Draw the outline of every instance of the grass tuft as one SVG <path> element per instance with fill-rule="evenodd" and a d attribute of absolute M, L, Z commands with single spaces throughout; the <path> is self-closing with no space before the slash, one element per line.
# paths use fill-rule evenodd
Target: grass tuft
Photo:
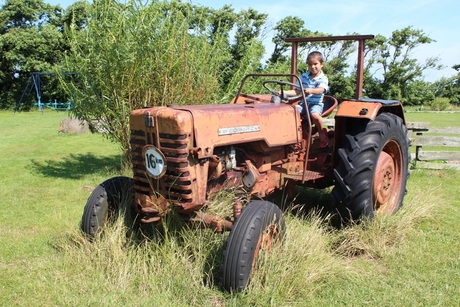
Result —
<path fill-rule="evenodd" d="M 286 217 L 287 221 L 287 227 L 285 241 L 281 246 L 263 255 L 257 264 L 255 274 L 249 292 L 272 291 L 279 292 L 284 297 L 290 297 L 294 301 L 312 293 L 318 288 L 322 281 L 326 281 L 330 277 L 342 272 L 343 268 L 331 251 L 328 230 L 328 223 L 317 213 L 312 213 L 304 219 L 299 219 L 295 216 L 291 214 Z"/>
<path fill-rule="evenodd" d="M 407 198 L 405 204 L 395 215 L 379 215 L 370 220 L 363 220 L 358 223 L 345 228 L 337 233 L 336 241 L 334 244 L 337 254 L 346 257 L 365 256 L 374 259 L 378 259 L 382 257 L 387 253 L 392 251 L 405 241 L 410 234 L 412 234 L 416 226 L 422 221 L 432 217 L 436 204 L 434 201 L 430 202 L 422 201 L 421 196 Z M 429 194 L 424 194 L 422 198 L 426 199 Z M 434 199 L 434 191 L 430 194 Z M 423 206 L 419 205 L 423 203 Z"/>

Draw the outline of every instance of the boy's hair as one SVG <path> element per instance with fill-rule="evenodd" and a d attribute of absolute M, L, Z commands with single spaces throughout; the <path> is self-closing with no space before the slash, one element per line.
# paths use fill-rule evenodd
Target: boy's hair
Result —
<path fill-rule="evenodd" d="M 312 51 L 314 52 L 310 52 L 307 57 L 306 61 L 307 63 L 309 59 L 314 58 L 318 58 L 320 62 L 321 63 L 325 62 L 324 61 L 322 53 L 318 51 Z"/>

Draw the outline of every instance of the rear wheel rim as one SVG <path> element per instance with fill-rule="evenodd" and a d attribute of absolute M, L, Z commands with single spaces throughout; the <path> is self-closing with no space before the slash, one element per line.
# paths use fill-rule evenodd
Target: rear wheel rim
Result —
<path fill-rule="evenodd" d="M 403 172 L 403 158 L 400 146 L 396 141 L 392 140 L 386 143 L 378 159 L 373 182 L 373 198 L 374 208 L 377 213 L 390 214 L 396 211 L 402 190 Z"/>

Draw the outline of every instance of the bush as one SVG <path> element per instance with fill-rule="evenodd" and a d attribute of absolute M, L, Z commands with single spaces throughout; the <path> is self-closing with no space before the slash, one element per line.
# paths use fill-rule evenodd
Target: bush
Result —
<path fill-rule="evenodd" d="M 436 111 L 443 111 L 449 108 L 450 104 L 450 102 L 449 98 L 437 97 L 433 102 L 430 107 L 431 107 L 431 110 Z"/>
<path fill-rule="evenodd" d="M 132 110 L 148 106 L 158 106 L 172 104 L 188 104 L 211 103 L 221 96 L 219 81 L 221 68 L 228 57 L 225 38 L 217 38 L 210 44 L 206 31 L 199 26 L 200 20 L 195 21 L 199 25 L 192 28 L 186 13 L 165 2 L 157 1 L 145 2 L 134 0 L 122 4 L 114 0 L 100 0 L 88 6 L 88 24 L 82 32 L 71 27 L 67 30 L 70 38 L 71 50 L 67 56 L 62 71 L 69 71 L 77 73 L 70 78 L 66 75 L 61 76 L 62 84 L 72 97 L 73 104 L 72 115 L 80 119 L 90 122 L 97 121 L 110 139 L 120 144 L 122 149 L 127 150 L 129 141 L 129 115 Z"/>

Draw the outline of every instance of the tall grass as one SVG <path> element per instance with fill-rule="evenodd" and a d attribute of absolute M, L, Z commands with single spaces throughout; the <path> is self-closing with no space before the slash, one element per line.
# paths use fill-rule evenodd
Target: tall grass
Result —
<path fill-rule="evenodd" d="M 189 228 L 176 221 L 173 214 L 165 220 L 163 228 L 142 227 L 142 232 L 131 234 L 122 216 L 112 225 L 106 228 L 94 242 L 89 242 L 78 229 L 85 202 L 91 191 L 98 183 L 121 172 L 114 165 L 120 160 L 118 147 L 95 135 L 65 135 L 57 133 L 60 119 L 66 115 L 54 112 L 13 114 L 0 112 L 0 149 L 4 156 L 0 163 L 0 200 L 2 207 L 0 214 L 0 306 L 316 306 L 455 306 L 459 300 L 460 268 L 458 229 L 460 213 L 460 195 L 457 188 L 460 172 L 451 171 L 413 170 L 409 180 L 404 205 L 394 216 L 384 216 L 342 229 L 333 228 L 330 215 L 316 211 L 331 198 L 328 190 L 298 189 L 299 195 L 285 211 L 287 231 L 285 242 L 268 253 L 261 253 L 249 288 L 242 293 L 226 293 L 220 288 L 220 265 L 227 234 L 217 234 L 207 229 Z M 210 203 L 211 209 L 218 211 L 228 209 L 235 194 L 221 193 Z"/>
<path fill-rule="evenodd" d="M 426 191 L 430 194 L 424 194 L 422 198 L 420 195 L 413 197 L 409 200 L 406 199 L 406 204 L 395 216 L 383 215 L 371 220 L 367 220 L 361 223 L 352 225 L 338 232 L 335 244 L 335 250 L 337 254 L 347 257 L 363 256 L 375 259 L 380 259 L 388 252 L 393 252 L 395 247 L 398 247 L 414 230 L 416 225 L 422 221 L 430 218 L 434 212 L 435 202 L 426 202 L 425 199 L 435 199 L 435 191 Z M 425 203 L 421 207 L 419 203 Z"/>
<path fill-rule="evenodd" d="M 113 304 L 118 305 L 123 302 L 131 306 L 145 305 L 162 306 L 199 306 L 208 305 L 209 297 L 216 297 L 223 296 L 214 285 L 214 273 L 212 269 L 218 263 L 215 259 L 222 244 L 223 237 L 207 230 L 185 231 L 171 235 L 167 233 L 157 240 L 147 238 L 141 242 L 133 241 L 126 237 L 126 227 L 120 218 L 116 223 L 102 233 L 95 243 L 91 243 L 79 233 L 71 232 L 62 237 L 57 238 L 53 243 L 58 253 L 64 255 L 63 267 L 77 262 L 85 265 L 79 269 L 81 278 L 76 279 L 65 277 L 56 282 L 66 286 L 61 290 L 78 288 L 80 293 L 92 293 L 90 301 L 102 306 Z M 82 300 L 81 295 L 77 294 L 76 300 Z M 57 303 L 69 304 L 65 300 Z M 72 296 L 66 294 L 66 299 Z M 201 295 L 196 295 L 197 290 Z"/>
<path fill-rule="evenodd" d="M 343 230 L 331 228 L 328 220 L 313 211 L 302 217 L 287 212 L 287 234 L 283 244 L 267 253 L 262 253 L 258 260 L 252 280 L 247 290 L 239 294 L 227 294 L 220 289 L 220 270 L 221 256 L 226 237 L 206 229 L 178 228 L 168 219 L 161 231 L 156 229 L 156 236 L 146 236 L 140 241 L 126 235 L 128 231 L 122 217 L 109 227 L 92 244 L 77 230 L 70 230 L 51 239 L 50 243 L 54 246 L 59 263 L 55 270 L 66 274 L 56 274 L 52 282 L 56 286 L 53 290 L 59 298 L 55 304 L 81 303 L 85 294 L 91 294 L 87 304 L 96 303 L 102 306 L 113 304 L 168 306 L 225 306 L 235 304 L 239 306 L 257 306 L 302 305 L 323 291 L 331 281 L 343 279 L 360 280 L 361 269 L 355 269 L 354 259 L 370 259 L 377 260 L 394 255 L 402 243 L 409 238 L 420 222 L 432 218 L 434 202 L 421 207 L 417 205 L 420 198 L 410 199 L 407 205 L 395 216 L 381 216 Z"/>

